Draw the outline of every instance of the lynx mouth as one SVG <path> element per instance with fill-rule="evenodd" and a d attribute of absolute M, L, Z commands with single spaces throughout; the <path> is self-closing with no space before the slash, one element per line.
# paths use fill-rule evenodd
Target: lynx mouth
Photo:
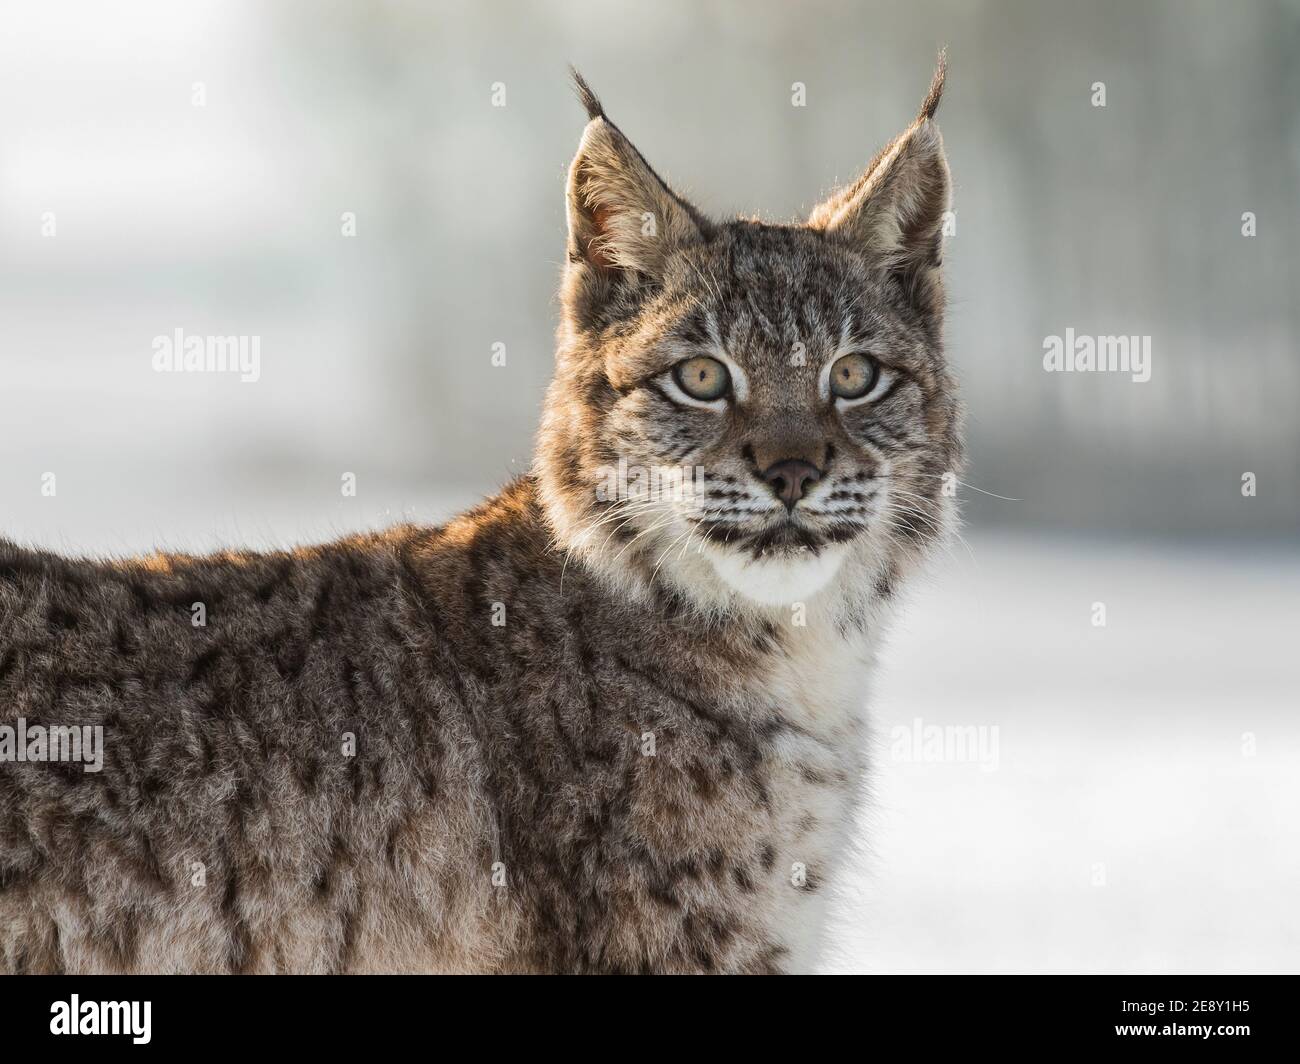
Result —
<path fill-rule="evenodd" d="M 734 523 L 726 521 L 696 521 L 697 530 L 710 541 L 715 544 L 751 554 L 756 557 L 769 554 L 786 554 L 802 551 L 817 551 L 826 543 L 825 538 L 818 533 L 789 519 L 784 519 L 777 523 L 754 531 Z"/>
<path fill-rule="evenodd" d="M 776 526 L 748 536 L 743 544 L 743 548 L 756 559 L 774 556 L 785 557 L 806 552 L 817 554 L 826 544 L 827 540 L 823 535 L 789 521 L 784 521 Z"/>
<path fill-rule="evenodd" d="M 864 532 L 865 528 L 857 524 L 839 524 L 827 530 L 816 529 L 800 522 L 796 516 L 790 516 L 756 530 L 747 529 L 734 523 L 722 521 L 703 521 L 696 523 L 697 530 L 710 542 L 756 560 L 771 559 L 791 559 L 803 556 L 815 557 L 832 545 L 843 543 Z"/>

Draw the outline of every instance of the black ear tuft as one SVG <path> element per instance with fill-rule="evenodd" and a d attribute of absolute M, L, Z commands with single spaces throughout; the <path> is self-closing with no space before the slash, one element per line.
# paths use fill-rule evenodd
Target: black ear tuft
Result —
<path fill-rule="evenodd" d="M 938 55 L 937 66 L 929 90 L 918 115 L 918 119 L 933 119 L 942 97 L 946 75 L 946 49 L 941 49 Z"/>
<path fill-rule="evenodd" d="M 570 66 L 570 72 L 576 93 L 579 99 L 587 113 L 589 120 L 606 117 L 603 108 L 598 98 L 582 76 L 574 67 Z"/>

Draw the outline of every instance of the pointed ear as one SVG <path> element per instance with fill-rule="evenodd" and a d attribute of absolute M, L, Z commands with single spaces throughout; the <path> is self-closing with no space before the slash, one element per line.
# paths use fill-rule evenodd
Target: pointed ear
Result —
<path fill-rule="evenodd" d="M 812 211 L 807 224 L 861 251 L 901 277 L 913 299 L 925 309 L 936 309 L 942 298 L 939 270 L 942 256 L 942 228 L 950 200 L 950 179 L 942 139 L 933 118 L 941 97 L 946 70 L 945 58 L 941 53 L 933 81 L 919 115 L 908 128 L 877 154 L 858 181 L 832 195 Z"/>
<path fill-rule="evenodd" d="M 598 100 L 575 70 L 574 81 L 591 118 L 570 169 L 568 183 L 568 256 L 571 267 L 592 271 L 594 278 L 614 283 L 633 275 L 657 278 L 666 257 L 676 248 L 701 240 L 704 217 L 670 190 L 621 131 L 608 120 Z"/>

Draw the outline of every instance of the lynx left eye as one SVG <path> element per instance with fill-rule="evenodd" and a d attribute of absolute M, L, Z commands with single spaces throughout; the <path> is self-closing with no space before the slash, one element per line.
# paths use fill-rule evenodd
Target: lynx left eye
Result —
<path fill-rule="evenodd" d="M 878 364 L 869 356 L 854 353 L 843 356 L 832 365 L 830 376 L 830 391 L 837 397 L 847 399 L 856 399 L 868 394 L 876 382 L 879 374 Z"/>
<path fill-rule="evenodd" d="M 730 375 L 728 369 L 722 362 L 707 356 L 699 356 L 679 362 L 673 369 L 674 380 L 687 395 L 697 400 L 706 401 L 716 400 L 726 394 L 730 387 Z"/>

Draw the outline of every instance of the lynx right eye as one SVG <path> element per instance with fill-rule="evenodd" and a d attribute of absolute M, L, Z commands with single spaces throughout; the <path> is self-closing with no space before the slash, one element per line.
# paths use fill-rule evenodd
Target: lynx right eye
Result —
<path fill-rule="evenodd" d="M 726 366 L 718 360 L 707 356 L 698 356 L 678 363 L 673 369 L 674 380 L 683 391 L 692 398 L 703 401 L 711 401 L 723 397 L 730 389 L 730 375 Z"/>

